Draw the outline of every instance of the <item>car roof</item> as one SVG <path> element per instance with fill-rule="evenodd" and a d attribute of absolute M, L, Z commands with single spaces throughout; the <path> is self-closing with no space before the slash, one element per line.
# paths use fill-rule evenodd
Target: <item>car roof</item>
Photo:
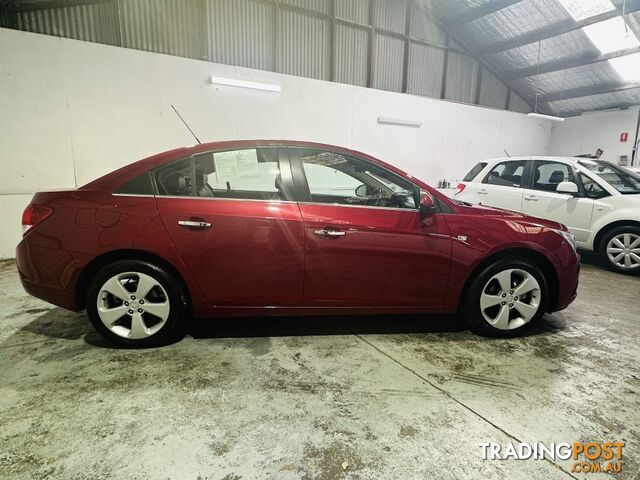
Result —
<path fill-rule="evenodd" d="M 494 163 L 492 162 L 511 161 L 535 160 L 550 161 L 560 161 L 571 162 L 575 163 L 581 160 L 584 160 L 584 158 L 565 156 L 514 156 L 512 157 L 502 157 L 483 160 L 483 162 L 487 162 Z"/>
<path fill-rule="evenodd" d="M 92 181 L 79 188 L 82 189 L 100 189 L 105 188 L 109 189 L 148 170 L 181 158 L 219 149 L 229 149 L 259 147 L 292 147 L 318 149 L 330 151 L 347 155 L 353 155 L 368 160 L 401 176 L 405 176 L 423 188 L 430 188 L 424 182 L 402 170 L 377 158 L 363 152 L 339 146 L 307 141 L 262 139 L 260 140 L 249 139 L 241 140 L 210 142 L 181 147 L 163 152 L 126 165 Z"/>

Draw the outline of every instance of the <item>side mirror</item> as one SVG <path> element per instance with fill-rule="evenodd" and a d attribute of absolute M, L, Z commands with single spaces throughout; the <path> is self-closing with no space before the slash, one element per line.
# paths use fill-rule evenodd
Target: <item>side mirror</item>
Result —
<path fill-rule="evenodd" d="M 426 216 L 435 213 L 436 209 L 435 202 L 434 198 L 426 191 L 422 190 L 420 193 L 420 202 L 419 209 L 421 216 L 425 217 Z"/>
<path fill-rule="evenodd" d="M 363 198 L 367 196 L 367 186 L 363 184 L 359 186 L 358 186 L 355 191 L 355 195 L 358 197 Z"/>
<path fill-rule="evenodd" d="M 578 187 L 575 183 L 567 181 L 562 181 L 564 182 L 559 183 L 556 190 L 557 193 L 568 194 L 574 196 L 578 194 Z"/>

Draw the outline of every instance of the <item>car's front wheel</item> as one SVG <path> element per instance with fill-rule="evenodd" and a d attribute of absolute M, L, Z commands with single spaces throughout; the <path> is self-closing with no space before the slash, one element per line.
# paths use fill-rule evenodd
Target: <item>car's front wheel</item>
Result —
<path fill-rule="evenodd" d="M 93 277 L 88 290 L 86 302 L 87 313 L 93 325 L 100 334 L 112 342 L 127 347 L 142 347 L 157 346 L 169 343 L 183 334 L 187 320 L 187 302 L 184 290 L 179 282 L 166 270 L 150 262 L 134 260 L 120 260 L 104 267 Z"/>
<path fill-rule="evenodd" d="M 474 277 L 466 292 L 462 305 L 462 313 L 473 331 L 482 335 L 497 337 L 513 337 L 521 334 L 535 323 L 545 313 L 547 300 L 547 280 L 539 267 L 529 260 L 512 260 L 502 259 L 486 267 Z"/>
<path fill-rule="evenodd" d="M 640 227 L 632 226 L 622 226 L 614 229 L 607 233 L 600 243 L 600 256 L 610 269 L 617 272 L 627 274 L 640 274 Z"/>

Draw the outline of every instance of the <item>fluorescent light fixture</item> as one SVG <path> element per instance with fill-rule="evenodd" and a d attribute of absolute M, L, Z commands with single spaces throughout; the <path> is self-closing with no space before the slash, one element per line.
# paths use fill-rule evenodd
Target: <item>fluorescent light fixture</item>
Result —
<path fill-rule="evenodd" d="M 553 121 L 564 122 L 565 120 L 564 118 L 560 117 L 542 114 L 531 112 L 533 113 L 528 113 L 528 116 L 544 119 Z"/>
<path fill-rule="evenodd" d="M 608 61 L 611 65 L 625 81 L 640 82 L 640 53 L 634 53 L 636 54 L 627 55 L 611 59 Z"/>
<path fill-rule="evenodd" d="M 403 119 L 394 118 L 386 117 L 378 117 L 377 122 L 380 124 L 394 125 L 401 126 L 413 127 L 418 128 L 422 126 L 422 122 Z"/>
<path fill-rule="evenodd" d="M 235 79 L 211 76 L 211 84 L 216 85 L 241 88 L 255 90 L 279 93 L 281 92 L 281 86 L 276 84 L 257 82 Z"/>
<path fill-rule="evenodd" d="M 626 29 L 624 21 L 621 15 L 607 20 L 586 26 L 582 29 L 596 47 L 604 54 L 616 51 L 639 46 L 640 42 L 631 29 Z"/>
<path fill-rule="evenodd" d="M 580 21 L 615 9 L 610 0 L 559 0 L 559 1 L 565 9 L 576 21 Z"/>

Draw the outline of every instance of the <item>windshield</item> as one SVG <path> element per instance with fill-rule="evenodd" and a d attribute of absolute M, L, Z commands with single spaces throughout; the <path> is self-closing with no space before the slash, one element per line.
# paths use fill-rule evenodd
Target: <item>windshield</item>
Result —
<path fill-rule="evenodd" d="M 609 162 L 598 160 L 580 160 L 580 164 L 601 178 L 618 191 L 623 194 L 640 194 L 640 175 L 635 174 L 625 169 L 619 167 Z"/>

